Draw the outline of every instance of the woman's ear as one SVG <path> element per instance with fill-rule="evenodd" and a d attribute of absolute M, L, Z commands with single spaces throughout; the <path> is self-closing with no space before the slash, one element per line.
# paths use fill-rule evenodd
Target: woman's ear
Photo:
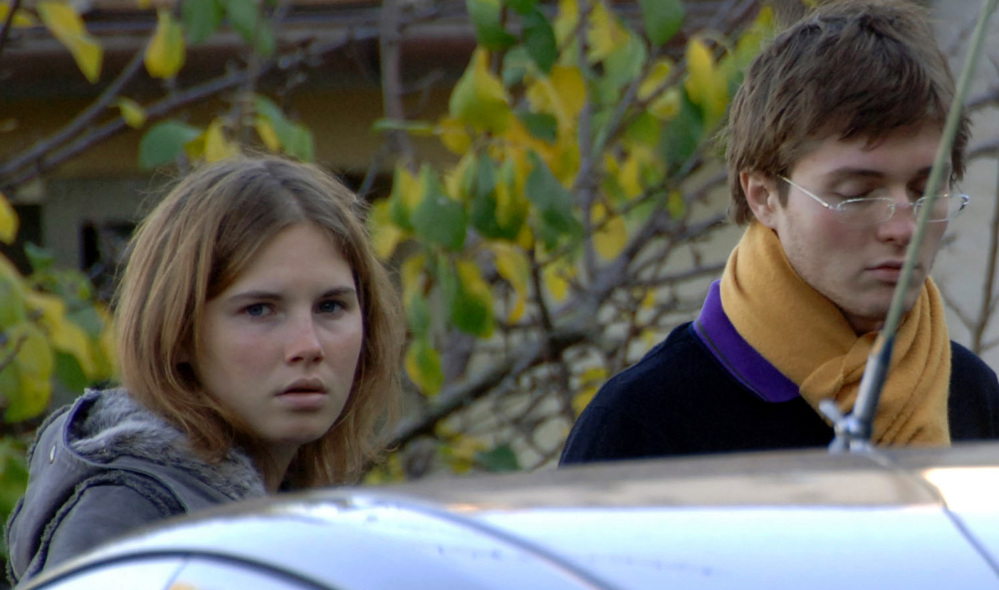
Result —
<path fill-rule="evenodd" d="M 740 183 L 747 200 L 748 205 L 759 222 L 772 229 L 776 229 L 776 212 L 781 205 L 776 185 L 772 178 L 762 172 L 754 171 L 742 171 L 740 175 Z"/>

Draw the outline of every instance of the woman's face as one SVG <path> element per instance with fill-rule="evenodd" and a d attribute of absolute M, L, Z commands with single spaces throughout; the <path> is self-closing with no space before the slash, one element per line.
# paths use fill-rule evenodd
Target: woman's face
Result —
<path fill-rule="evenodd" d="M 195 372 L 208 393 L 247 424 L 281 469 L 285 469 L 299 447 L 322 437 L 340 416 L 351 390 L 363 343 L 362 312 L 351 267 L 319 226 L 303 222 L 281 231 L 268 241 L 233 284 L 207 303 L 200 331 L 200 355 L 195 361 Z"/>

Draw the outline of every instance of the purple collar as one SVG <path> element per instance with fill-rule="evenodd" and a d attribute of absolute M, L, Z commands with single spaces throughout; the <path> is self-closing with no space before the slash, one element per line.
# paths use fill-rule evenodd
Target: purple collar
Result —
<path fill-rule="evenodd" d="M 699 316 L 693 324 L 694 331 L 715 357 L 733 377 L 763 400 L 769 402 L 787 402 L 799 396 L 798 386 L 780 372 L 751 346 L 738 332 L 725 313 L 722 305 L 720 293 L 720 281 L 716 280 L 712 284 Z"/>

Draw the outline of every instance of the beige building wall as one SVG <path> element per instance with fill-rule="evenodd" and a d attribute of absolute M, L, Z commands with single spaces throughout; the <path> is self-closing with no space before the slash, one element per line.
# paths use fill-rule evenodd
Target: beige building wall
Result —
<path fill-rule="evenodd" d="M 948 300 L 948 321 L 952 339 L 969 346 L 973 341 L 972 333 L 961 316 L 974 323 L 980 315 L 990 240 L 992 219 L 996 212 L 996 205 L 999 188 L 999 169 L 996 158 L 985 158 L 972 161 L 960 189 L 972 197 L 970 207 L 963 216 L 952 222 L 948 232 L 949 242 L 941 249 L 932 274 Z M 969 40 L 982 7 L 982 0 L 936 0 L 932 5 L 938 39 L 951 56 L 951 64 L 957 77 L 966 60 Z M 988 24 L 986 43 L 974 73 L 970 96 L 977 97 L 989 92 L 999 93 L 999 16 L 993 15 Z M 999 139 L 999 105 L 978 111 L 973 117 L 971 147 Z M 982 352 L 982 357 L 995 369 L 999 369 L 999 346 Z M 999 338 L 999 317 L 986 331 L 986 341 Z"/>

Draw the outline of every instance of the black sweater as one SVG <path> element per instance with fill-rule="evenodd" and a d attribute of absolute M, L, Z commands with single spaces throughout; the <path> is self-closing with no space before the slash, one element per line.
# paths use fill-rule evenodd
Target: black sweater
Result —
<path fill-rule="evenodd" d="M 569 464 L 628 458 L 826 446 L 833 440 L 833 430 L 801 396 L 785 402 L 766 402 L 737 382 L 711 353 L 689 323 L 677 328 L 638 363 L 609 380 L 579 417 L 570 433 L 559 464 Z M 949 421 L 952 441 L 999 438 L 999 382 L 994 371 L 968 349 L 952 341 L 952 361 L 949 402 Z"/>

